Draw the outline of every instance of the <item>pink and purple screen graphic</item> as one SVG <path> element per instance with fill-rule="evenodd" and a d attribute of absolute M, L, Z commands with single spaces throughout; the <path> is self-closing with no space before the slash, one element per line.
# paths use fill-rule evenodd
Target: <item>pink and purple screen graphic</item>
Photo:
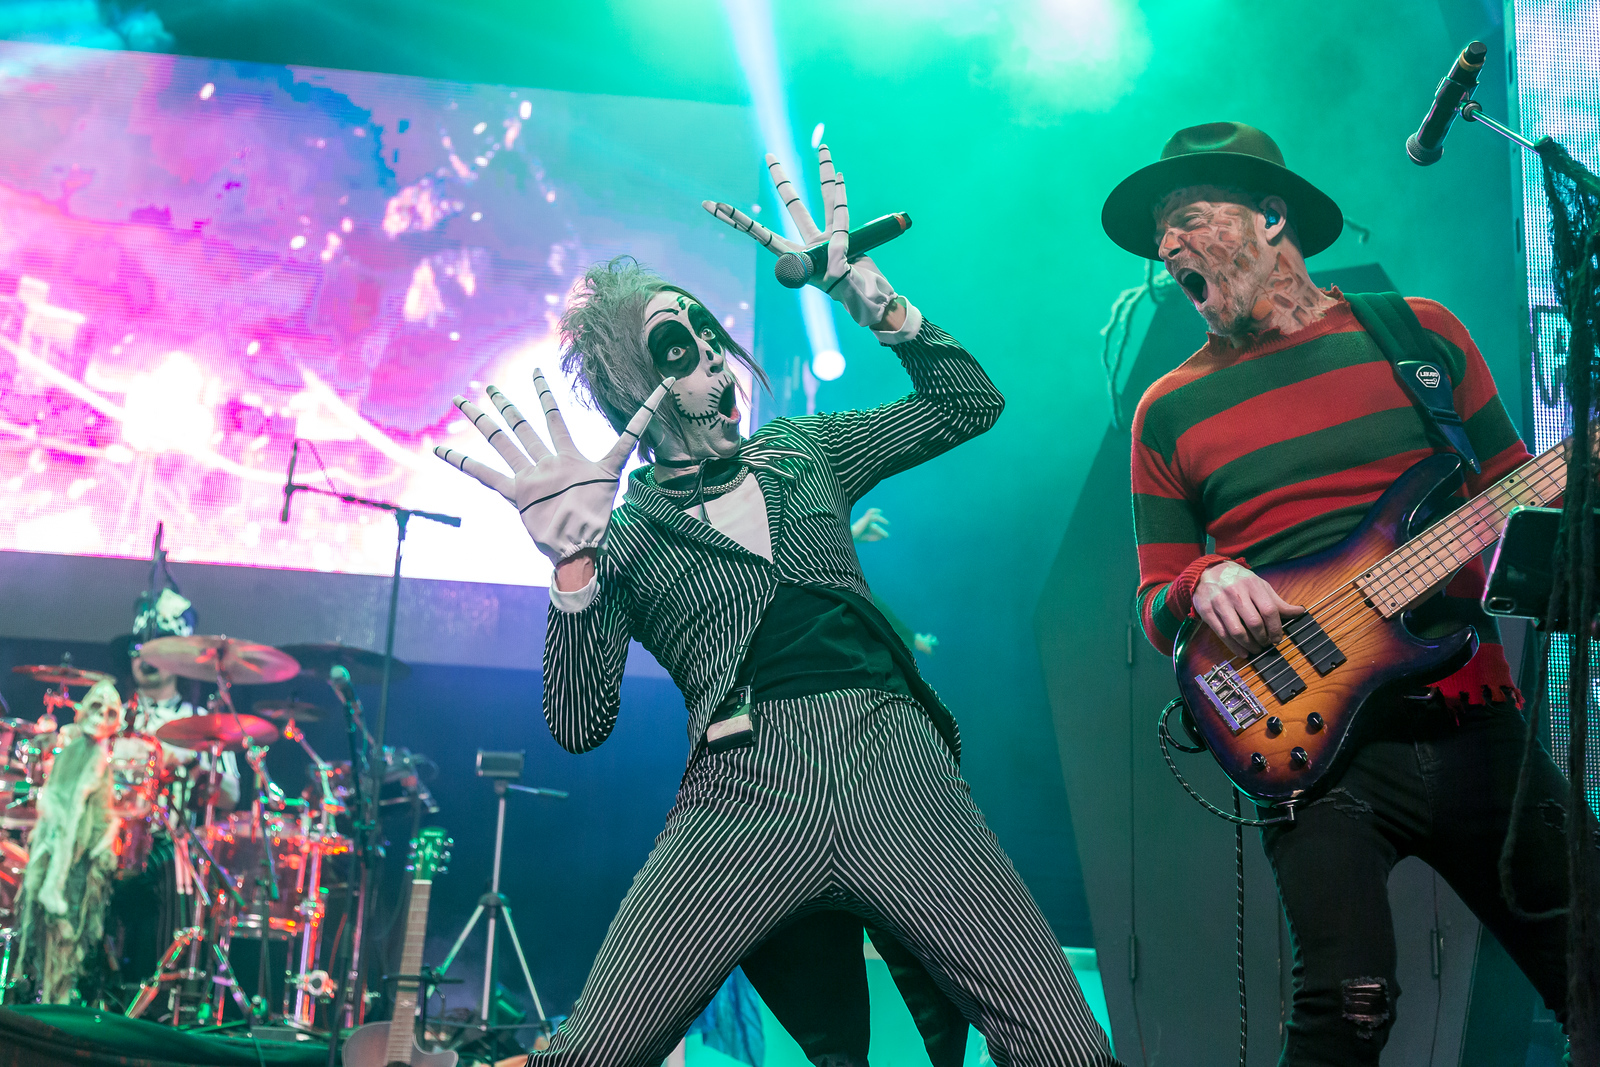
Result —
<path fill-rule="evenodd" d="M 545 585 L 549 572 L 505 501 L 431 456 L 437 443 L 496 458 L 449 403 L 492 382 L 536 412 L 530 376 L 537 365 L 549 376 L 581 448 L 598 457 L 615 437 L 561 377 L 554 325 L 585 266 L 627 252 L 700 296 L 747 348 L 752 340 L 755 249 L 702 212 L 701 199 L 752 200 L 760 161 L 742 108 L 449 83 L 394 76 L 5 43 L 0 47 L 0 370 L 0 550 L 140 557 L 161 521 L 173 560 L 377 574 L 391 570 L 396 526 L 389 516 L 306 494 L 296 496 L 289 524 L 278 523 L 291 441 L 310 441 L 337 490 L 464 518 L 459 530 L 415 520 L 408 531 L 405 572 L 409 577 Z M 310 449 L 303 444 L 295 480 L 327 486 Z"/>

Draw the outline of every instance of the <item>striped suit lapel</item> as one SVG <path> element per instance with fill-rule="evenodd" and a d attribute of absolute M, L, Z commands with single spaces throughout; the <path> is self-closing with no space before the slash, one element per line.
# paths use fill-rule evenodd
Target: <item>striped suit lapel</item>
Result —
<path fill-rule="evenodd" d="M 718 531 L 709 524 L 682 511 L 680 506 L 659 492 L 643 478 L 643 469 L 632 472 L 625 500 L 657 524 L 707 546 L 721 550 L 729 550 L 767 562 L 737 542 Z M 770 497 L 767 503 L 769 526 L 772 521 L 773 505 Z M 776 530 L 774 526 L 774 544 L 776 541 Z M 768 490 L 763 482 L 764 494 Z"/>
<path fill-rule="evenodd" d="M 779 548 L 785 531 L 782 522 L 785 485 L 782 477 L 767 470 L 752 468 L 751 473 L 756 479 L 762 491 L 766 510 L 772 554 L 774 562 L 779 558 Z"/>

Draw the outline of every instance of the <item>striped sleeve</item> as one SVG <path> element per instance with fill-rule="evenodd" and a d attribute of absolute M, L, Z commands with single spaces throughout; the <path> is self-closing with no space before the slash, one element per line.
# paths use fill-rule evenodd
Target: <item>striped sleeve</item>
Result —
<path fill-rule="evenodd" d="M 1193 587 L 1201 572 L 1212 563 L 1225 561 L 1227 557 L 1204 555 L 1206 534 L 1203 519 L 1184 481 L 1155 442 L 1146 435 L 1146 417 L 1155 387 L 1142 399 L 1134 420 L 1131 465 L 1133 515 L 1139 567 L 1139 583 L 1136 595 L 1141 624 L 1150 643 L 1163 654 L 1171 654 L 1179 628 L 1189 614 Z"/>
<path fill-rule="evenodd" d="M 599 589 L 587 606 L 578 611 L 561 610 L 553 601 L 549 610 L 544 655 L 543 712 L 554 739 L 566 750 L 577 754 L 594 748 L 607 739 L 615 724 L 620 706 L 620 688 L 629 648 L 630 632 L 625 580 L 613 571 L 595 577 Z"/>
<path fill-rule="evenodd" d="M 1475 495 L 1503 477 L 1531 457 L 1505 410 L 1486 362 L 1463 324 L 1440 304 L 1424 298 L 1406 298 L 1423 327 L 1438 339 L 1452 379 L 1452 398 L 1479 461 L 1481 473 L 1468 476 L 1468 493 Z"/>
<path fill-rule="evenodd" d="M 989 429 L 1002 413 L 1005 400 L 973 357 L 953 338 L 925 319 L 915 338 L 891 347 L 910 375 L 914 390 L 910 395 L 880 407 L 808 416 L 791 420 L 816 439 L 827 454 L 848 500 L 853 504 L 882 479 L 918 465 Z"/>

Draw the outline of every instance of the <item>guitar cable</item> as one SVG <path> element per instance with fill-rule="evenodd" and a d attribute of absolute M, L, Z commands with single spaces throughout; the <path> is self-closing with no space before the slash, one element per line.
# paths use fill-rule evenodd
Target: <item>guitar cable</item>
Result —
<path fill-rule="evenodd" d="M 1289 806 L 1286 815 L 1267 819 L 1247 819 L 1242 816 L 1241 795 L 1237 787 L 1232 788 L 1234 812 L 1230 814 L 1211 803 L 1190 784 L 1178 768 L 1170 752 L 1171 746 L 1191 755 L 1205 751 L 1204 744 L 1184 745 L 1173 737 L 1169 724 L 1172 713 L 1185 704 L 1181 696 L 1168 703 L 1158 719 L 1157 736 L 1162 755 L 1172 775 L 1191 797 L 1209 812 L 1233 824 L 1235 833 L 1236 913 L 1236 962 L 1239 1004 L 1239 1067 L 1247 1067 L 1248 1035 L 1249 1030 L 1245 956 L 1245 873 L 1244 830 L 1246 826 L 1262 827 L 1294 822 L 1294 808 Z"/>

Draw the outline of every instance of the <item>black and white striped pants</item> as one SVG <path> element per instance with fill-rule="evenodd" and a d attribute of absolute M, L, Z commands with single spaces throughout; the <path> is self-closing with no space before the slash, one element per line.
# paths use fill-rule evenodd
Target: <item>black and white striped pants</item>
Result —
<path fill-rule="evenodd" d="M 573 1013 L 545 1051 L 532 1054 L 529 1066 L 654 1067 L 669 1053 L 739 960 L 787 917 L 819 907 L 851 910 L 910 949 L 984 1038 L 996 1065 L 1114 1065 L 1105 1035 L 1095 1022 L 1051 930 L 976 807 L 949 752 L 922 711 L 907 698 L 882 692 L 849 690 L 756 705 L 754 745 L 700 758 L 689 769 L 663 831 L 614 918 Z"/>

